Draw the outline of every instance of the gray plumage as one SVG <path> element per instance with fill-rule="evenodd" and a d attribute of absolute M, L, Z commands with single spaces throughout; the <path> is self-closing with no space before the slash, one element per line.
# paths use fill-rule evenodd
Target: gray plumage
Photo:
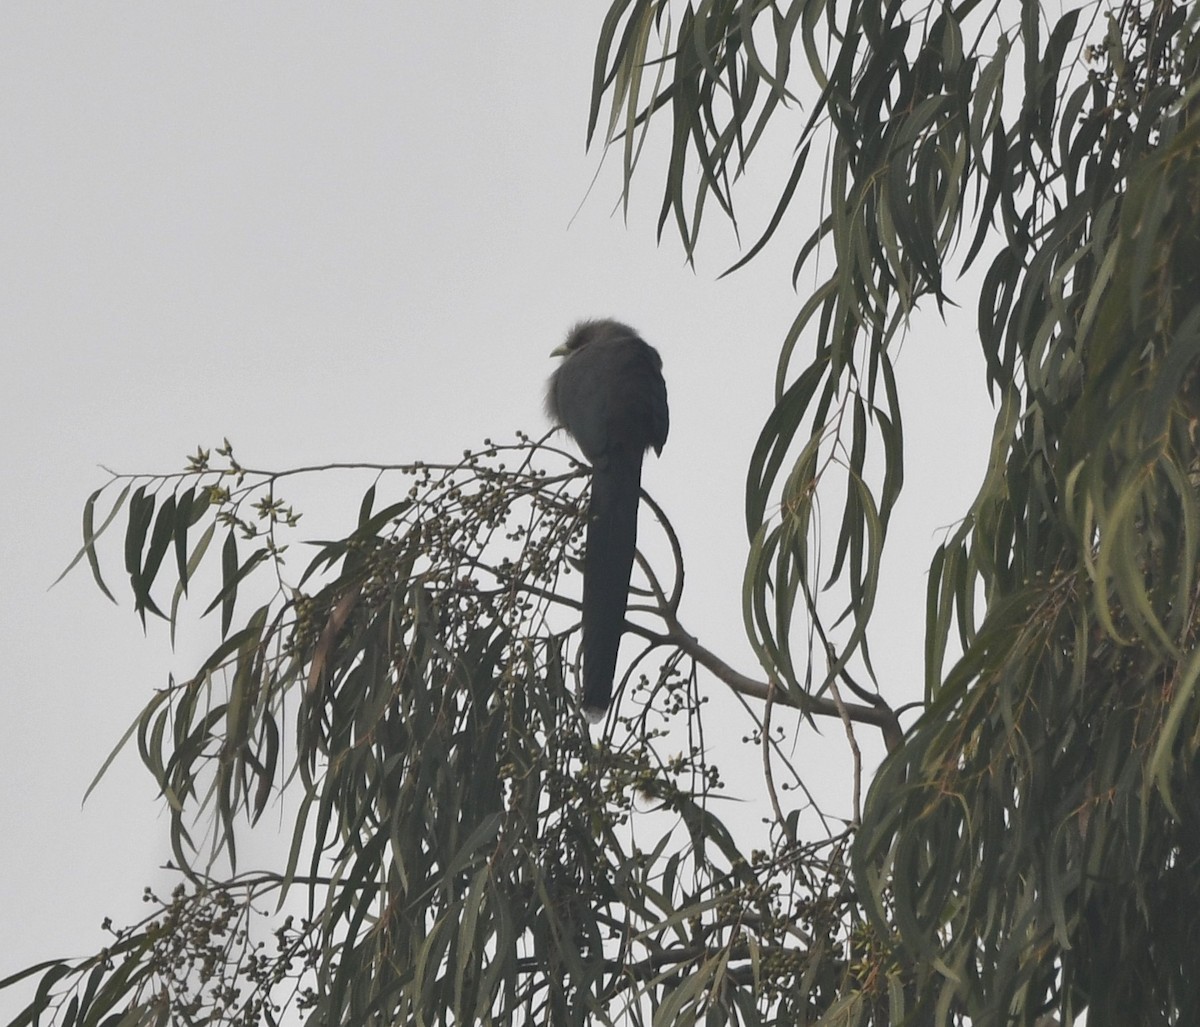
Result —
<path fill-rule="evenodd" d="M 586 543 L 582 613 L 583 647 L 583 710 L 592 722 L 601 719 L 611 702 L 617 655 L 623 628 L 636 541 L 641 469 L 645 451 L 651 447 L 659 454 L 668 436 L 669 420 L 666 389 L 659 354 L 627 326 L 609 319 L 577 324 L 554 354 L 565 358 L 550 378 L 546 400 L 547 414 L 573 436 L 593 470 Z"/>

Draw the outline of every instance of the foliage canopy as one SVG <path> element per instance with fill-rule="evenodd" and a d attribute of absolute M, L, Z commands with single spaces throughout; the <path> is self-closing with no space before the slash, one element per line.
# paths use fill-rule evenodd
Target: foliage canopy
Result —
<path fill-rule="evenodd" d="M 1035 2 L 942 4 L 615 0 L 600 28 L 588 132 L 620 154 L 626 192 L 665 122 L 670 142 L 660 219 L 694 256 L 706 211 L 734 219 L 736 182 L 769 132 L 790 131 L 796 145 L 775 212 L 739 264 L 782 239 L 796 195 L 817 177 L 825 200 L 820 222 L 796 247 L 795 280 L 816 274 L 780 352 L 775 401 L 747 470 L 745 616 L 762 679 L 735 672 L 679 623 L 684 557 L 663 511 L 653 508 L 673 564 L 668 575 L 644 561 L 622 717 L 593 742 L 572 708 L 571 556 L 579 546 L 584 477 L 546 441 L 491 445 L 453 465 L 375 468 L 354 529 L 294 572 L 296 516 L 279 494 L 291 472 L 250 471 L 228 446 L 196 454 L 184 475 L 116 478 L 86 502 L 81 553 L 105 594 L 100 535 L 124 516 L 124 563 L 137 612 L 175 623 L 212 562 L 221 641 L 192 676 L 154 693 L 129 733 L 166 799 L 180 888 L 93 958 L 33 966 L 0 984 L 38 978 L 36 997 L 14 1024 L 271 1023 L 508 1023 L 1033 1024 L 1046 1014 L 1096 1025 L 1200 1023 L 1190 959 L 1200 940 L 1200 655 L 1196 654 L 1200 392 L 1200 11 L 1172 0 L 1050 10 Z M 920 301 L 951 302 L 957 273 L 985 261 L 977 330 L 997 419 L 979 496 L 934 554 L 928 581 L 925 700 L 904 731 L 870 662 L 871 617 L 890 516 L 903 487 L 904 438 L 893 356 Z M 881 732 L 890 749 L 862 808 L 815 838 L 773 780 L 779 706 Z M 708 670 L 756 709 L 773 824 L 762 849 L 746 852 L 716 811 L 721 775 L 706 756 L 696 668 Z M 292 843 L 281 867 L 238 871 L 237 838 L 274 802 L 292 819 Z M 835 496 L 842 509 L 828 553 L 818 541 L 818 496 Z"/>

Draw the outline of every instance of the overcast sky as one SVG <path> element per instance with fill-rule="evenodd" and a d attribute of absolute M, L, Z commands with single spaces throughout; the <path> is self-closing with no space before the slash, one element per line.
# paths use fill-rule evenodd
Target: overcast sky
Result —
<path fill-rule="evenodd" d="M 6 2 L 0 42 L 0 331 L 6 355 L 0 409 L 3 421 L 0 627 L 4 716 L 0 722 L 0 977 L 39 959 L 95 952 L 104 915 L 122 923 L 141 914 L 140 893 L 167 855 L 166 821 L 135 752 L 124 754 L 82 810 L 82 794 L 107 753 L 169 670 L 192 671 L 200 651 L 171 654 L 160 624 L 143 634 L 125 590 L 111 607 L 83 569 L 46 591 L 78 546 L 82 501 L 107 478 L 100 463 L 125 471 L 176 471 L 187 453 L 229 437 L 246 465 L 276 468 L 325 461 L 442 459 L 521 428 L 540 435 L 548 354 L 576 318 L 613 315 L 634 325 L 662 353 L 671 401 L 671 436 L 660 460 L 648 460 L 644 481 L 679 528 L 688 564 L 687 627 L 743 671 L 756 671 L 741 629 L 740 586 L 746 547 L 742 517 L 745 466 L 771 402 L 776 353 L 801 300 L 790 288 L 791 247 L 778 245 L 744 272 L 716 281 L 735 253 L 728 231 L 706 228 L 714 248 L 689 270 L 673 237 L 655 246 L 659 181 L 643 176 L 624 224 L 615 163 L 591 186 L 601 155 L 584 149 L 593 42 L 606 4 L 54 4 Z M 962 514 L 979 483 L 991 423 L 972 331 L 974 303 L 964 290 L 961 311 L 916 322 L 899 364 L 908 448 L 906 494 L 897 513 L 873 649 L 896 704 L 919 696 L 925 570 L 940 529 Z M 750 241 L 782 184 L 768 151 L 741 190 Z M 345 529 L 364 485 L 330 481 L 315 503 Z M 800 736 L 805 753 L 845 752 L 835 724 L 820 742 Z M 122 586 L 120 551 L 108 549 L 111 585 Z M 11 1018 L 16 1004 L 0 996 L 0 1022 Z M 794 241 L 809 227 L 798 217 L 786 229 Z"/>

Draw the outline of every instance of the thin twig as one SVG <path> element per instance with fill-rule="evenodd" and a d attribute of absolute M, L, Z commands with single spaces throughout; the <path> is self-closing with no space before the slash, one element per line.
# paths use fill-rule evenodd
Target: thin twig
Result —
<path fill-rule="evenodd" d="M 861 823 L 861 801 L 862 757 L 854 733 L 853 724 L 839 691 L 835 675 L 830 679 L 829 688 L 845 729 L 853 761 L 853 789 L 852 804 L 853 816 L 852 825 L 856 827 Z"/>
<path fill-rule="evenodd" d="M 786 821 L 779 802 L 773 776 L 770 755 L 771 751 L 770 728 L 771 716 L 777 691 L 774 679 L 769 684 L 762 723 L 763 771 L 768 794 L 774 814 L 780 825 L 786 827 Z"/>
<path fill-rule="evenodd" d="M 896 751 L 902 746 L 903 734 L 895 712 L 885 704 L 870 706 L 854 703 L 839 704 L 828 698 L 779 690 L 774 697 L 774 701 L 793 707 L 808 715 L 842 719 L 843 713 L 852 722 L 870 725 L 880 730 L 888 753 Z M 664 614 L 668 630 L 664 636 L 628 622 L 625 630 L 640 634 L 650 640 L 677 646 L 731 689 L 744 696 L 766 702 L 771 693 L 771 685 L 745 675 L 734 669 L 701 644 L 695 637 L 686 632 L 676 619 Z"/>

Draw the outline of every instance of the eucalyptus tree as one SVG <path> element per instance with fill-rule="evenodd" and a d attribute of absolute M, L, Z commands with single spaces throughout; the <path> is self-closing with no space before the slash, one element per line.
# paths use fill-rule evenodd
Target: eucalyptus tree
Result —
<path fill-rule="evenodd" d="M 577 651 L 573 570 L 585 523 L 585 475 L 545 439 L 490 443 L 456 464 L 374 468 L 353 528 L 294 567 L 298 522 L 284 495 L 290 478 L 339 469 L 253 470 L 228 445 L 195 454 L 183 475 L 116 477 L 86 502 L 81 555 L 107 593 L 105 529 L 124 525 L 123 557 L 136 612 L 177 623 L 206 579 L 221 641 L 191 676 L 154 692 L 128 733 L 165 798 L 180 885 L 90 959 L 39 964 L 2 982 L 39 981 L 20 1023 L 486 1023 L 1005 1024 L 1010 1023 L 1179 1024 L 1200 1022 L 1191 962 L 1200 930 L 1200 708 L 1196 644 L 1200 310 L 1200 12 L 1179 2 L 942 4 L 615 0 L 600 26 L 588 136 L 621 165 L 626 193 L 644 181 L 643 155 L 667 152 L 658 227 L 697 254 L 705 217 L 737 218 L 738 180 L 770 137 L 795 141 L 775 209 L 737 266 L 790 242 L 802 291 L 779 357 L 774 401 L 746 475 L 745 623 L 760 664 L 752 675 L 729 666 L 680 617 L 684 556 L 667 515 L 649 499 L 667 565 L 641 560 L 630 611 L 621 715 L 593 740 L 572 700 Z M 934 553 L 926 589 L 925 678 L 919 709 L 901 717 L 895 685 L 871 665 L 872 614 L 906 455 L 895 353 L 919 309 L 977 300 L 979 344 L 996 419 L 980 493 Z M 813 833 L 776 780 L 778 722 L 823 718 L 880 735 L 889 754 L 837 827 Z M 699 673 L 725 684 L 755 713 L 770 831 L 748 852 L 716 811 L 721 771 L 707 760 Z M 242 868 L 236 843 L 270 805 L 290 817 L 291 845 L 279 866 Z M 796 198 L 821 189 L 817 226 L 794 233 Z M 978 296 L 964 297 L 961 273 L 984 265 Z M 839 511 L 821 535 L 821 509 Z"/>

